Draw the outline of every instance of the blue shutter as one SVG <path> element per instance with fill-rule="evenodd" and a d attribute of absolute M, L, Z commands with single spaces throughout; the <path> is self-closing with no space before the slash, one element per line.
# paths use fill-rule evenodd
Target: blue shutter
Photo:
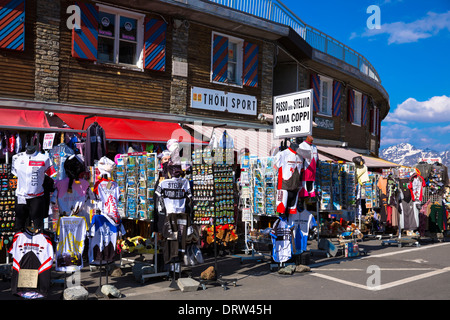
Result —
<path fill-rule="evenodd" d="M 349 88 L 348 95 L 348 111 L 347 113 L 348 121 L 353 122 L 354 122 L 354 108 L 355 98 L 355 94 L 354 90 L 350 89 Z"/>
<path fill-rule="evenodd" d="M 362 125 L 366 126 L 367 125 L 368 115 L 368 99 L 367 95 L 362 95 L 362 110 L 361 121 Z"/>
<path fill-rule="evenodd" d="M 0 48 L 20 51 L 24 51 L 25 18 L 25 0 L 0 0 Z"/>
<path fill-rule="evenodd" d="M 333 116 L 340 116 L 341 112 L 340 104 L 341 104 L 342 89 L 342 85 L 340 82 L 336 81 L 334 81 L 333 84 L 333 102 L 332 106 Z"/>
<path fill-rule="evenodd" d="M 79 6 L 81 15 L 81 25 L 79 29 L 75 28 L 72 31 L 72 56 L 76 58 L 92 61 L 97 61 L 98 39 L 98 23 L 99 17 L 97 5 L 81 2 L 77 2 L 76 5 Z"/>
<path fill-rule="evenodd" d="M 314 73 L 312 73 L 311 76 L 311 87 L 313 90 L 313 111 L 315 112 L 319 112 L 320 102 L 320 79 L 318 74 Z"/>
<path fill-rule="evenodd" d="M 228 39 L 229 38 L 217 35 L 214 35 L 213 42 L 213 58 L 212 65 L 213 63 L 212 72 L 212 81 L 227 83 L 228 54 Z"/>
<path fill-rule="evenodd" d="M 150 70 L 165 71 L 166 43 L 166 36 L 167 24 L 163 20 L 155 19 L 146 19 L 145 23 L 144 42 L 144 68 Z"/>
<path fill-rule="evenodd" d="M 259 49 L 258 45 L 246 42 L 244 44 L 244 56 L 243 79 L 243 85 L 251 87 L 258 87 L 258 53 Z"/>

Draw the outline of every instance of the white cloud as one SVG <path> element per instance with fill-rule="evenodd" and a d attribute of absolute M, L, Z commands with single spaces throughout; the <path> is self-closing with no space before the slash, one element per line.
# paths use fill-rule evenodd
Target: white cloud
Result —
<path fill-rule="evenodd" d="M 413 128 L 406 125 L 400 124 L 391 124 L 389 125 L 383 125 L 381 129 L 381 141 L 382 145 L 392 145 L 404 142 L 410 143 L 415 140 L 413 139 L 418 137 L 423 136 L 421 130 L 417 128 Z"/>
<path fill-rule="evenodd" d="M 364 37 L 371 37 L 382 34 L 386 34 L 389 35 L 388 44 L 398 43 L 397 44 L 417 42 L 422 39 L 428 38 L 438 33 L 442 30 L 446 29 L 450 32 L 450 11 L 443 13 L 439 13 L 429 12 L 425 17 L 412 22 L 395 22 L 382 24 L 380 29 L 368 29 L 361 35 Z M 350 38 L 354 38 L 356 36 L 353 32 Z"/>
<path fill-rule="evenodd" d="M 383 122 L 381 129 L 381 148 L 406 142 L 411 144 L 419 148 L 430 148 L 437 151 L 450 150 L 450 125 L 441 126 L 433 125 L 422 127 L 414 126 L 410 124 L 386 123 Z"/>
<path fill-rule="evenodd" d="M 418 101 L 413 98 L 409 98 L 397 106 L 397 108 L 392 112 L 390 112 L 384 121 L 389 122 L 404 124 L 411 122 L 422 122 L 435 123 L 450 122 L 450 97 L 444 95 L 442 96 L 435 96 L 426 101 Z"/>

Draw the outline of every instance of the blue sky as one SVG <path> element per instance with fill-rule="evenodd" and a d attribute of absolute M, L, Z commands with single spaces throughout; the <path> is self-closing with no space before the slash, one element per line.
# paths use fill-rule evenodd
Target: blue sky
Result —
<path fill-rule="evenodd" d="M 390 97 L 390 113 L 382 123 L 381 148 L 403 142 L 408 142 L 419 148 L 429 148 L 439 151 L 450 150 L 450 0 L 345 0 L 341 1 L 331 0 L 314 1 L 294 0 L 281 0 L 285 5 L 306 23 L 326 33 L 357 51 L 367 58 L 375 68 L 380 76 L 383 85 Z M 366 9 L 371 5 L 377 5 L 380 9 L 381 28 L 370 30 L 367 26 L 367 21 L 371 15 Z"/>

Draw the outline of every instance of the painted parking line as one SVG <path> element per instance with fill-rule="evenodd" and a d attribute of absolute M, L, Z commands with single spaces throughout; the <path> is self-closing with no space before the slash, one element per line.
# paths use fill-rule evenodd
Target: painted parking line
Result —
<path fill-rule="evenodd" d="M 370 291 L 378 291 L 388 289 L 397 286 L 420 280 L 437 275 L 448 272 L 450 271 L 450 267 L 446 267 L 448 268 L 439 269 L 422 274 L 395 281 L 385 284 L 376 286 L 372 286 L 364 285 L 352 282 L 334 277 L 327 275 L 322 274 L 315 272 L 310 275 L 329 280 L 350 286 L 361 289 L 364 289 Z"/>
<path fill-rule="evenodd" d="M 448 272 L 450 272 L 450 267 L 440 269 L 432 268 L 379 268 L 380 271 L 428 271 L 428 272 L 380 285 L 365 285 L 345 280 L 332 276 L 319 273 L 323 271 L 339 271 L 343 272 L 347 271 L 351 271 L 355 272 L 360 271 L 366 272 L 366 270 L 361 268 L 319 268 L 314 270 L 310 275 L 320 278 L 325 279 L 353 287 L 370 291 L 379 291 L 402 285 L 434 276 Z M 396 255 L 399 254 L 417 251 L 435 248 L 441 246 L 450 245 L 450 243 L 441 243 L 428 246 L 380 254 L 361 257 L 361 259 L 378 258 Z M 426 261 L 422 260 L 419 262 L 422 263 Z"/>

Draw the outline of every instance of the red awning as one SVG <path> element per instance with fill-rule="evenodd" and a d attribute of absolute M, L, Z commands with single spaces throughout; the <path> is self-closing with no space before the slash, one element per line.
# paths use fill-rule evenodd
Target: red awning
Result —
<path fill-rule="evenodd" d="M 51 128 L 48 122 L 44 111 L 30 110 L 6 109 L 1 108 L 0 111 L 0 127 L 6 129 L 30 129 Z"/>
<path fill-rule="evenodd" d="M 95 120 L 105 131 L 106 139 L 112 141 L 145 142 L 165 143 L 170 139 L 176 139 L 181 143 L 186 143 L 205 144 L 205 142 L 198 140 L 193 137 L 177 123 L 151 121 L 97 116 L 89 118 L 85 115 L 81 115 L 58 113 L 54 113 L 70 127 L 70 128 L 80 130 L 83 128 L 85 131 Z"/>

